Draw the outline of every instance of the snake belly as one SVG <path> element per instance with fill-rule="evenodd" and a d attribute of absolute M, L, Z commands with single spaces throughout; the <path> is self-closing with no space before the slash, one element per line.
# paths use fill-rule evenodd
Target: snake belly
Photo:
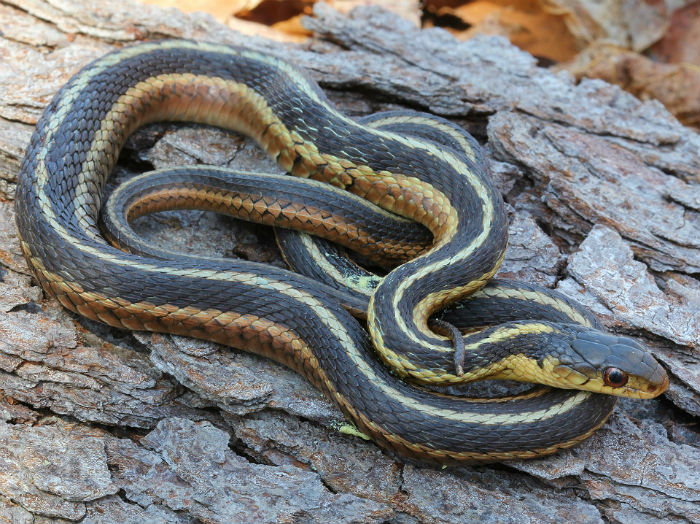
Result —
<path fill-rule="evenodd" d="M 455 381 L 448 368 L 450 342 L 427 329 L 428 318 L 435 309 L 483 286 L 499 265 L 505 246 L 505 220 L 499 196 L 481 168 L 477 150 L 466 162 L 430 143 L 367 128 L 336 112 L 313 81 L 277 58 L 245 49 L 184 41 L 168 41 L 130 47 L 109 54 L 83 69 L 57 94 L 39 121 L 20 171 L 16 197 L 17 221 L 23 251 L 42 287 L 72 311 L 119 328 L 165 332 L 207 339 L 267 356 L 301 373 L 333 400 L 350 420 L 383 447 L 406 457 L 441 463 L 534 457 L 576 444 L 591 434 L 610 414 L 615 399 L 586 391 L 542 390 L 500 401 L 477 401 L 435 395 L 402 382 L 379 362 L 365 330 L 319 283 L 291 272 L 244 261 L 202 263 L 127 254 L 109 245 L 101 238 L 97 223 L 105 183 L 129 134 L 146 123 L 165 120 L 190 121 L 219 126 L 251 135 L 289 174 L 326 181 L 425 226 L 436 239 L 431 250 L 391 272 L 378 286 L 369 306 L 368 323 L 383 360 L 399 363 L 399 374 L 430 382 L 444 375 Z M 437 365 L 424 374 L 412 363 L 439 354 Z"/>

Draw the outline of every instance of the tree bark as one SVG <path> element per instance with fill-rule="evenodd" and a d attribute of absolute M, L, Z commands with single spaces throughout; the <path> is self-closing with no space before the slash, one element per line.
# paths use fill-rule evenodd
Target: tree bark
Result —
<path fill-rule="evenodd" d="M 390 13 L 368 6 L 344 16 L 321 4 L 305 22 L 315 35 L 307 44 L 291 45 L 240 35 L 204 15 L 190 15 L 124 2 L 0 0 L 0 264 L 0 520 L 25 523 L 44 516 L 44 522 L 386 522 L 700 522 L 700 434 L 700 281 L 700 136 L 678 123 L 658 102 L 643 102 L 597 79 L 576 84 L 569 75 L 537 67 L 535 59 L 500 38 L 478 38 L 462 43 L 439 29 L 422 30 Z M 509 207 L 511 241 L 500 276 L 537 282 L 556 289 L 591 307 L 611 331 L 632 335 L 648 346 L 669 371 L 672 384 L 663 399 L 645 402 L 622 401 L 605 427 L 580 446 L 542 460 L 444 470 L 405 464 L 384 455 L 374 444 L 336 431 L 341 413 L 298 375 L 264 359 L 204 342 L 162 335 L 120 332 L 69 314 L 37 288 L 21 255 L 14 220 L 13 195 L 17 172 L 33 127 L 50 98 L 78 69 L 111 49 L 137 41 L 174 37 L 236 44 L 273 53 L 309 71 L 343 112 L 355 116 L 395 108 L 415 108 L 448 117 L 474 133 L 485 145 L 493 173 Z M 277 168 L 245 137 L 196 125 L 155 125 L 139 131 L 130 139 L 114 176 L 117 181 L 141 168 L 203 163 L 273 171 Z M 162 214 L 137 225 L 154 242 L 282 264 L 268 231 L 204 212 Z"/>

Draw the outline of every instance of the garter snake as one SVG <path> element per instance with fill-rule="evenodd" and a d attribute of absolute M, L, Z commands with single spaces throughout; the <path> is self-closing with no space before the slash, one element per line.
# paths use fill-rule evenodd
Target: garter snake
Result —
<path fill-rule="evenodd" d="M 338 113 L 315 83 L 280 59 L 247 49 L 185 41 L 164 41 L 125 48 L 109 54 L 81 70 L 58 92 L 39 121 L 20 170 L 16 198 L 17 221 L 23 252 L 44 289 L 72 311 L 119 328 L 166 332 L 207 339 L 268 356 L 299 371 L 341 408 L 345 415 L 383 447 L 407 457 L 442 463 L 539 456 L 570 446 L 589 436 L 610 414 L 614 399 L 591 391 L 641 397 L 657 396 L 668 384 L 664 370 L 632 340 L 598 333 L 580 314 L 581 325 L 519 320 L 466 335 L 471 359 L 462 375 L 453 368 L 451 341 L 430 331 L 427 320 L 438 309 L 482 288 L 497 269 L 506 247 L 506 221 L 500 196 L 486 174 L 478 143 L 451 123 L 434 119 L 404 135 L 400 129 L 420 117 L 369 117 L 363 124 Z M 389 272 L 371 292 L 366 317 L 371 337 L 334 297 L 332 287 L 295 273 L 239 260 L 206 262 L 126 253 L 106 243 L 100 234 L 98 220 L 104 186 L 128 134 L 146 123 L 165 120 L 190 121 L 223 127 L 251 135 L 285 172 L 349 192 L 387 211 L 422 225 L 432 234 L 431 246 L 410 247 L 397 238 L 397 248 L 384 246 L 380 217 L 373 226 L 365 215 L 358 218 L 359 228 L 343 214 L 261 196 L 228 199 L 255 220 L 308 222 L 303 228 L 377 257 L 404 259 L 420 253 Z M 526 367 L 543 383 L 577 390 L 538 390 L 512 398 L 482 401 L 436 395 L 405 383 L 396 376 L 424 383 L 457 383 L 478 378 L 519 378 Z M 569 352 L 534 358 L 526 352 L 533 348 L 551 347 L 556 336 Z M 381 253 L 366 249 L 368 237 Z M 376 356 L 393 367 L 389 372 Z M 340 236 L 342 228 L 356 233 Z"/>

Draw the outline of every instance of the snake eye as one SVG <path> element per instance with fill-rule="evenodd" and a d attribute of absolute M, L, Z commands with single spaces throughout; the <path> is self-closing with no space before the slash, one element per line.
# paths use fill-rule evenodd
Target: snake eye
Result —
<path fill-rule="evenodd" d="M 604 373 L 604 381 L 606 385 L 614 388 L 618 388 L 623 386 L 627 383 L 628 379 L 627 373 L 623 371 L 618 368 L 612 367 L 608 367 Z"/>

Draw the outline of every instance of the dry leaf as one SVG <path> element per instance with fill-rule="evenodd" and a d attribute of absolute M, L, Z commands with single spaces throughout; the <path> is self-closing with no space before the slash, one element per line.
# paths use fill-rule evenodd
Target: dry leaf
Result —
<path fill-rule="evenodd" d="M 155 5 L 161 7 L 173 7 L 187 13 L 197 11 L 209 13 L 220 22 L 224 22 L 232 15 L 240 11 L 253 9 L 262 0 L 140 0 L 145 4 Z"/>
<path fill-rule="evenodd" d="M 664 33 L 668 24 L 668 14 L 664 0 L 541 0 L 541 4 L 550 13 L 563 16 L 570 31 L 574 35 L 583 43 L 588 44 L 601 40 L 637 51 L 642 51 L 660 39 Z"/>
<path fill-rule="evenodd" d="M 441 7 L 435 12 L 439 16 L 449 15 L 458 18 L 470 28 L 462 31 L 451 30 L 459 39 L 467 39 L 479 34 L 506 36 L 512 43 L 536 56 L 548 59 L 556 62 L 570 60 L 580 49 L 578 42 L 570 33 L 562 16 L 549 13 L 544 11 L 537 0 L 519 0 L 512 2 L 501 0 L 477 1 L 454 7 Z"/>
<path fill-rule="evenodd" d="M 311 14 L 312 7 L 316 0 L 264 0 L 256 2 L 254 9 L 240 11 L 235 15 L 239 18 L 264 24 L 270 26 L 288 20 L 301 14 Z"/>
<path fill-rule="evenodd" d="M 573 61 L 567 64 L 563 64 L 557 69 L 565 69 L 579 79 L 583 77 L 599 78 L 611 83 L 616 84 L 642 99 L 654 98 L 660 101 L 684 124 L 697 126 L 700 122 L 700 69 L 697 65 L 685 64 L 665 64 L 653 61 L 645 56 L 616 46 L 604 44 L 595 44 L 582 53 Z"/>
<path fill-rule="evenodd" d="M 671 16 L 669 29 L 660 41 L 651 48 L 651 54 L 660 61 L 672 63 L 684 63 L 700 65 L 700 2 L 696 1 L 673 12 Z"/>
<path fill-rule="evenodd" d="M 271 26 L 275 30 L 286 34 L 292 37 L 295 37 L 299 40 L 303 40 L 311 36 L 312 32 L 307 29 L 302 25 L 301 21 L 305 14 L 300 14 L 276 23 Z"/>

